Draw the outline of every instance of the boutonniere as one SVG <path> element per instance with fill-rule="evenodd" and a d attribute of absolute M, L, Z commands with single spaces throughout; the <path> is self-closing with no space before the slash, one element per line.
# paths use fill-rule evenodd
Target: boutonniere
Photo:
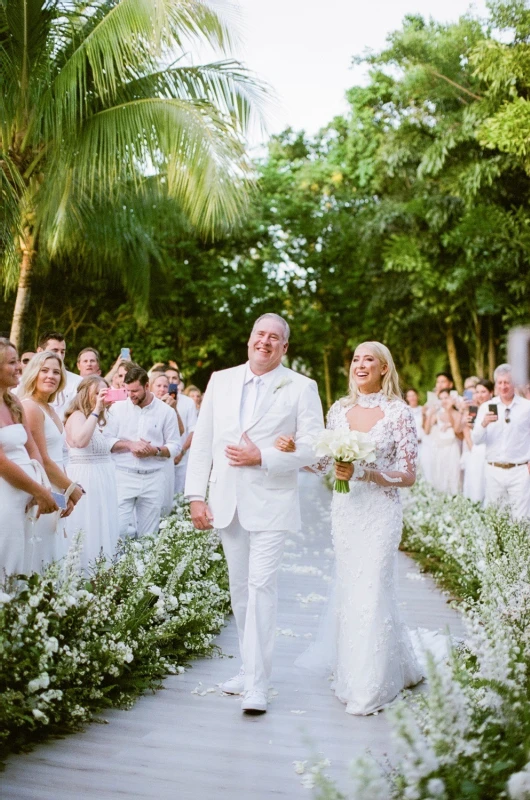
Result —
<path fill-rule="evenodd" d="M 274 394 L 281 389 L 292 382 L 292 379 L 286 377 L 281 380 L 280 381 L 274 388 L 273 394 Z"/>

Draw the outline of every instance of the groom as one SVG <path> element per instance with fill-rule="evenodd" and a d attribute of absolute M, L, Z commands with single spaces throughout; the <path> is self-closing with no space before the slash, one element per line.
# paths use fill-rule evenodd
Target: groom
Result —
<path fill-rule="evenodd" d="M 265 712 L 275 636 L 277 595 L 277 575 L 287 534 L 299 530 L 298 470 L 315 462 L 312 440 L 323 427 L 322 407 L 315 382 L 280 365 L 288 346 L 289 326 L 281 316 L 267 312 L 256 320 L 248 342 L 248 363 L 213 373 L 203 399 L 191 449 L 185 489 L 195 527 L 203 531 L 214 527 L 219 529 L 228 566 L 232 608 L 236 620 L 242 663 L 240 673 L 221 686 L 229 694 L 244 693 L 241 710 L 252 713 Z M 291 435 L 296 445 L 295 452 L 281 452 L 273 446 L 279 435 Z"/>

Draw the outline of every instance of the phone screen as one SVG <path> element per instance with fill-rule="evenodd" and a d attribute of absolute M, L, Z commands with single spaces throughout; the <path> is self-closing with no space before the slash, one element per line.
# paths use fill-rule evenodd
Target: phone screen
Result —
<path fill-rule="evenodd" d="M 178 385 L 175 383 L 170 383 L 168 389 L 168 394 L 176 396 L 178 393 Z"/>
<path fill-rule="evenodd" d="M 58 507 L 63 510 L 67 509 L 67 503 L 64 494 L 55 491 L 51 491 L 52 496 Z"/>
<path fill-rule="evenodd" d="M 488 404 L 488 408 L 489 412 L 494 414 L 497 415 L 498 415 L 498 409 L 496 404 Z"/>

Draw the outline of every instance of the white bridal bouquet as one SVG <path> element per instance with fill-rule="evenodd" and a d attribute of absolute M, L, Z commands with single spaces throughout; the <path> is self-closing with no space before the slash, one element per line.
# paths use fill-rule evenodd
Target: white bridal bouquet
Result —
<path fill-rule="evenodd" d="M 315 453 L 319 458 L 324 456 L 331 457 L 337 462 L 350 463 L 357 461 L 373 462 L 375 458 L 375 446 L 371 441 L 368 434 L 344 428 L 330 430 L 325 428 L 317 437 L 314 444 Z M 336 479 L 334 485 L 334 490 L 339 493 L 348 493 L 350 489 L 348 481 Z"/>

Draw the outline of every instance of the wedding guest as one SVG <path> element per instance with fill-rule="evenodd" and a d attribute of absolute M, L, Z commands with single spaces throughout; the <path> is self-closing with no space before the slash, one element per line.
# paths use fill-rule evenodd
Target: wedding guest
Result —
<path fill-rule="evenodd" d="M 20 360 L 22 370 L 23 373 L 25 369 L 35 354 L 35 352 L 31 351 L 26 351 L 21 355 Z"/>
<path fill-rule="evenodd" d="M 75 395 L 77 387 L 82 379 L 80 375 L 65 370 L 65 382 L 64 386 L 58 393 L 53 402 L 53 408 L 62 422 L 64 416 L 64 412 Z M 65 338 L 62 333 L 55 331 L 47 331 L 41 335 L 38 342 L 37 354 L 45 351 L 51 352 L 58 356 L 63 363 L 66 351 L 66 345 Z"/>
<path fill-rule="evenodd" d="M 78 388 L 77 393 L 65 415 L 66 438 L 69 449 L 68 475 L 71 481 L 83 486 L 86 495 L 73 511 L 67 521 L 67 530 L 70 540 L 79 530 L 84 532 L 83 549 L 81 555 L 81 566 L 86 572 L 94 560 L 101 555 L 111 559 L 115 551 L 118 535 L 118 504 L 115 469 L 110 452 L 110 441 L 102 434 L 107 422 L 108 404 L 105 399 L 109 386 L 103 378 L 93 375 L 83 379 Z"/>
<path fill-rule="evenodd" d="M 88 377 L 90 375 L 101 375 L 100 362 L 100 357 L 98 351 L 90 347 L 86 347 L 80 351 L 77 357 L 77 366 L 79 374 L 82 378 Z"/>
<path fill-rule="evenodd" d="M 26 422 L 22 405 L 13 392 L 19 383 L 20 367 L 16 350 L 9 340 L 0 337 L 0 581 L 4 575 L 24 573 L 25 563 L 25 542 L 31 529 L 31 522 L 26 512 L 30 504 L 36 504 L 36 514 L 48 514 L 59 510 L 50 493 L 40 482 L 39 453 Z"/>
<path fill-rule="evenodd" d="M 107 424 L 103 434 L 109 438 L 116 468 L 119 514 L 119 530 L 122 537 L 126 536 L 130 525 L 134 525 L 136 516 L 136 534 L 150 533 L 157 530 L 163 501 L 164 481 L 159 478 L 166 459 L 175 457 L 180 451 L 180 438 L 176 414 L 168 405 L 155 397 L 148 387 L 148 375 L 142 368 L 135 366 L 129 369 L 125 377 L 125 387 L 128 393 L 128 400 L 114 404 L 109 412 Z"/>
<path fill-rule="evenodd" d="M 181 441 L 182 448 L 180 453 L 175 460 L 175 489 L 176 493 L 183 493 L 184 489 L 189 456 L 189 450 L 193 440 L 193 436 L 197 422 L 198 414 L 197 407 L 193 399 L 181 393 L 180 388 L 177 394 L 177 407 L 185 429 Z M 166 367 L 165 373 L 171 383 L 180 386 L 181 383 L 180 374 L 177 367 L 170 365 Z M 174 365 L 176 362 L 170 362 Z"/>
<path fill-rule="evenodd" d="M 134 366 L 134 362 L 118 359 L 105 377 L 106 382 L 109 384 L 111 388 L 123 388 L 125 375 L 130 367 Z"/>
<path fill-rule="evenodd" d="M 430 450 L 428 444 L 424 441 L 427 437 L 423 428 L 423 424 L 426 412 L 425 407 L 419 404 L 419 395 L 417 390 L 413 388 L 406 389 L 405 398 L 406 402 L 412 413 L 416 427 L 418 439 L 418 465 L 425 479 L 429 473 L 430 465 L 429 459 L 430 457 Z"/>
<path fill-rule="evenodd" d="M 64 470 L 64 458 L 65 434 L 63 425 L 52 404 L 60 392 L 64 389 L 66 378 L 63 362 L 60 356 L 52 352 L 46 351 L 36 354 L 28 366 L 22 378 L 21 387 L 21 397 L 28 425 L 41 456 L 44 469 L 54 491 L 65 494 L 66 507 L 61 513 L 59 518 L 55 515 L 48 515 L 39 519 L 35 524 L 33 534 L 26 542 L 25 569 L 27 573 L 39 571 L 47 564 L 63 556 L 67 549 L 65 526 L 59 519 L 68 516 L 82 496 L 82 488 L 73 485 Z"/>
<path fill-rule="evenodd" d="M 480 407 L 473 430 L 472 437 L 475 444 L 486 444 L 486 466 L 485 470 L 486 482 L 485 497 L 486 505 L 506 502 L 515 518 L 530 518 L 530 401 L 515 394 L 510 364 L 501 364 L 494 372 L 496 395 L 490 403 L 485 403 Z"/>
<path fill-rule="evenodd" d="M 202 399 L 202 394 L 201 390 L 197 387 L 193 385 L 189 385 L 184 389 L 183 394 L 193 400 L 195 404 L 197 409 L 198 414 L 200 410 L 200 406 Z"/>
<path fill-rule="evenodd" d="M 485 403 L 491 402 L 494 389 L 493 383 L 485 378 L 477 382 L 474 389 L 473 401 L 471 405 L 466 404 L 462 412 L 464 419 L 463 433 L 464 439 L 464 451 L 462 456 L 463 478 L 463 496 L 475 502 L 483 503 L 485 495 L 485 481 L 486 447 L 485 443 L 475 444 L 472 439 L 472 431 L 475 423 L 477 410 Z M 468 413 L 473 407 L 473 414 Z"/>
<path fill-rule="evenodd" d="M 462 437 L 461 428 L 461 418 L 448 387 L 439 391 L 438 396 L 440 407 L 433 407 L 428 410 L 425 420 L 425 432 L 431 436 L 431 472 L 430 481 L 437 490 L 451 494 L 458 494 L 460 487 L 460 464 L 461 448 L 460 441 Z"/>

